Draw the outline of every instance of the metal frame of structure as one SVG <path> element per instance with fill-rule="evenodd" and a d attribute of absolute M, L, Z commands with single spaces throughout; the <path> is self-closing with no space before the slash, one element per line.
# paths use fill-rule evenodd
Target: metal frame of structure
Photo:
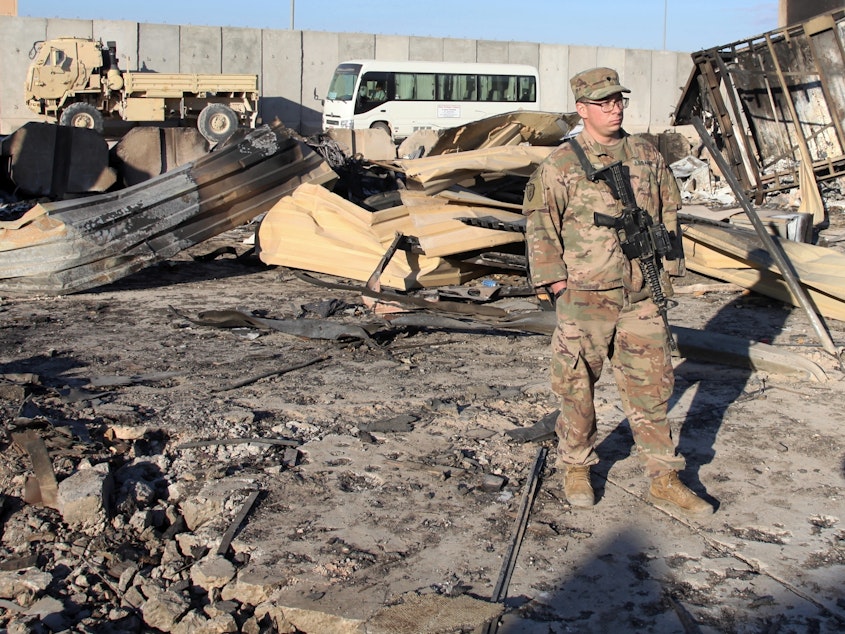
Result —
<path fill-rule="evenodd" d="M 845 176 L 845 23 L 845 9 L 818 15 L 803 23 L 771 31 L 756 37 L 693 53 L 694 68 L 675 110 L 674 119 L 677 125 L 690 124 L 696 116 L 705 121 L 722 148 L 728 163 L 749 195 L 760 201 L 766 194 L 799 186 L 801 165 L 810 165 L 817 182 Z"/>

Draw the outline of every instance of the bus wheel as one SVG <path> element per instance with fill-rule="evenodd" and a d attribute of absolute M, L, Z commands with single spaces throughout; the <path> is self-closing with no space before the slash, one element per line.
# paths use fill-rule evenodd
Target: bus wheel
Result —
<path fill-rule="evenodd" d="M 81 102 L 70 104 L 61 114 L 59 120 L 59 124 L 64 126 L 86 128 L 95 130 L 102 133 L 104 128 L 104 122 L 102 114 L 93 106 L 87 103 Z"/>
<path fill-rule="evenodd" d="M 221 144 L 230 138 L 234 133 L 238 125 L 238 120 L 233 110 L 224 104 L 218 103 L 209 103 L 200 113 L 197 120 L 197 127 L 201 134 L 211 143 Z"/>
<path fill-rule="evenodd" d="M 371 125 L 371 129 L 376 129 L 383 130 L 388 136 L 392 138 L 391 130 L 387 123 L 383 122 L 376 122 Z"/>

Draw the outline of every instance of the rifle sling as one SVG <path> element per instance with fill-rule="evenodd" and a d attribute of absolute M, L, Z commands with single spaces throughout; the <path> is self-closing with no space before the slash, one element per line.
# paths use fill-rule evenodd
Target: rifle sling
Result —
<path fill-rule="evenodd" d="M 572 148 L 580 162 L 587 178 L 592 182 L 598 181 L 597 171 L 588 158 L 584 150 L 575 138 L 572 138 L 568 140 L 571 144 Z"/>

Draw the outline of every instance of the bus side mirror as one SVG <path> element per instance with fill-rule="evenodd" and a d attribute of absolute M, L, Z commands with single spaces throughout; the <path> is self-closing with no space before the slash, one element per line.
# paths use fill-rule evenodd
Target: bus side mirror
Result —
<path fill-rule="evenodd" d="M 313 95 L 314 100 L 319 101 L 324 101 L 319 97 L 316 86 L 315 88 L 314 86 Z"/>

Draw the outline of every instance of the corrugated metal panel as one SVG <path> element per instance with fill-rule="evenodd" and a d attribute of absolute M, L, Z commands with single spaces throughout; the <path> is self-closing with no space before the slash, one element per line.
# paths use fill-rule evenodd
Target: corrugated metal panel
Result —
<path fill-rule="evenodd" d="M 284 128 L 263 126 L 252 132 L 240 142 L 210 153 L 196 161 L 129 188 L 95 197 L 38 205 L 17 222 L 0 224 L 0 292 L 20 294 L 64 294 L 83 290 L 111 282 L 172 256 L 189 247 L 247 222 L 265 211 L 303 182 L 328 183 L 337 177 L 319 155 L 301 142 L 290 137 Z"/>

